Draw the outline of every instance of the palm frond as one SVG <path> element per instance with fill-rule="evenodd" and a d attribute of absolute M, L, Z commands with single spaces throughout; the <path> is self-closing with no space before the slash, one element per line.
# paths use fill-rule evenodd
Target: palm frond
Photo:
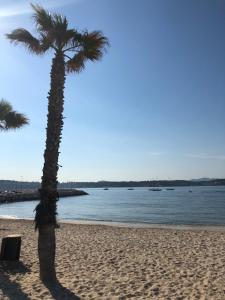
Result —
<path fill-rule="evenodd" d="M 38 5 L 31 4 L 35 12 L 33 16 L 34 20 L 36 24 L 37 30 L 40 33 L 42 40 L 44 35 L 45 36 L 44 40 L 44 44 L 45 46 L 47 41 L 53 48 L 63 48 L 63 47 L 66 43 L 68 39 L 66 36 L 67 34 L 68 22 L 65 16 L 63 16 L 59 14 L 52 14 L 52 15 L 42 7 Z"/>
<path fill-rule="evenodd" d="M 70 40 L 72 35 L 71 30 L 68 30 L 68 22 L 65 16 L 60 15 L 58 14 L 54 14 L 53 16 L 54 28 L 55 46 L 60 49 L 64 49 L 62 48 L 67 44 L 68 40 Z"/>
<path fill-rule="evenodd" d="M 83 48 L 84 56 L 85 54 L 86 58 L 92 61 L 98 60 L 101 59 L 101 58 L 109 45 L 108 39 L 104 36 L 102 34 L 100 31 L 95 31 L 88 33 L 89 32 L 85 32 L 82 36 L 82 41 L 81 41 Z"/>
<path fill-rule="evenodd" d="M 12 42 L 16 44 L 20 43 L 24 45 L 28 50 L 37 54 L 41 54 L 45 51 L 44 50 L 41 45 L 39 40 L 33 36 L 30 32 L 23 28 L 19 28 L 14 30 L 10 33 L 5 36 Z"/>
<path fill-rule="evenodd" d="M 0 121 L 3 121 L 6 115 L 13 109 L 10 103 L 7 101 L 3 99 L 0 102 Z"/>
<path fill-rule="evenodd" d="M 109 44 L 108 39 L 102 35 L 102 33 L 98 31 L 94 31 L 90 33 L 86 32 L 83 35 L 74 30 L 71 34 L 72 37 L 67 44 L 68 49 L 65 49 L 65 52 L 73 51 L 75 53 L 72 58 L 67 61 L 66 66 L 66 70 L 68 73 L 75 72 L 81 72 L 85 67 L 85 62 L 88 60 L 95 61 L 100 59 Z"/>
<path fill-rule="evenodd" d="M 64 52 L 76 50 L 80 50 L 82 47 L 82 34 L 77 31 L 78 30 L 73 29 L 69 29 L 68 31 L 67 29 L 66 36 L 67 42 L 65 44 Z"/>
<path fill-rule="evenodd" d="M 83 52 L 80 51 L 80 52 L 76 54 L 70 59 L 66 62 L 66 71 L 67 73 L 71 73 L 75 72 L 78 73 L 82 71 L 85 67 L 85 64 L 86 58 Z"/>
<path fill-rule="evenodd" d="M 52 17 L 50 13 L 45 10 L 44 8 L 39 5 L 37 5 L 31 4 L 31 5 L 35 12 L 33 16 L 33 18 L 36 24 L 38 31 L 41 31 L 45 33 L 49 33 L 48 32 L 53 30 L 54 28 L 54 22 Z"/>
<path fill-rule="evenodd" d="M 53 17 L 53 23 L 55 26 L 56 27 L 58 26 L 65 31 L 67 30 L 68 26 L 68 22 L 65 16 L 58 14 L 54 14 Z"/>
<path fill-rule="evenodd" d="M 15 111 L 10 111 L 5 117 L 5 128 L 6 130 L 11 129 L 16 129 L 28 124 L 29 122 L 27 118 L 24 114 L 19 113 Z"/>
<path fill-rule="evenodd" d="M 13 110 L 12 105 L 7 101 L 3 99 L 0 102 L 0 130 L 4 130 L 15 129 L 22 127 L 24 125 L 28 124 L 29 122 L 28 118 L 23 114 L 17 112 Z"/>
<path fill-rule="evenodd" d="M 74 36 L 78 34 L 77 33 L 76 30 L 72 29 L 67 29 L 67 30 L 63 32 L 64 31 L 58 31 L 58 35 L 61 42 L 61 47 L 63 51 L 64 52 L 65 52 L 69 49 L 72 49 L 76 47 L 77 45 L 77 44 L 75 45 L 73 44 Z"/>
<path fill-rule="evenodd" d="M 53 34 L 50 33 L 46 34 L 45 34 L 41 32 L 40 35 L 39 39 L 41 47 L 44 53 L 45 52 L 49 49 L 52 48 L 54 48 L 54 38 Z"/>

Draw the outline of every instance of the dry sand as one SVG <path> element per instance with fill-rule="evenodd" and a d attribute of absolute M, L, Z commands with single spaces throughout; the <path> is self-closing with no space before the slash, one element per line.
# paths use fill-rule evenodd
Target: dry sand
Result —
<path fill-rule="evenodd" d="M 60 284 L 56 287 L 46 287 L 38 279 L 37 244 L 37 235 L 33 229 L 32 221 L 6 220 L 0 220 L 0 237 L 15 233 L 22 233 L 21 263 L 0 264 L 0 299 L 18 300 L 23 299 L 99 299 L 161 299 L 165 300 L 174 299 L 194 299 L 225 300 L 225 230 L 191 230 L 144 228 L 131 228 L 94 225 L 61 224 L 61 228 L 57 232 L 57 273 Z"/>

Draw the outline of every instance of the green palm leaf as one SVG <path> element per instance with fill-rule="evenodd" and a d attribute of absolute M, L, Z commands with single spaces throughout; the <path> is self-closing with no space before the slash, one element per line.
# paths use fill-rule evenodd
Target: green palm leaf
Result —
<path fill-rule="evenodd" d="M 15 129 L 19 128 L 29 123 L 28 119 L 27 118 L 24 114 L 19 113 L 13 110 L 11 105 L 8 101 L 4 100 L 1 100 L 0 103 L 0 130 L 4 130 Z"/>

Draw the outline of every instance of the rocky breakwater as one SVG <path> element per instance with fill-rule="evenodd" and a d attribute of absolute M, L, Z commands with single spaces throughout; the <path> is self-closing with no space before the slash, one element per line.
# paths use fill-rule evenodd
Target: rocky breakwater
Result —
<path fill-rule="evenodd" d="M 12 191 L 1 191 L 0 194 L 0 204 L 10 203 L 17 202 L 29 201 L 38 200 L 40 199 L 40 196 L 38 190 L 26 190 L 18 191 L 20 190 L 16 190 Z M 59 189 L 58 191 L 60 199 L 62 197 L 80 196 L 84 195 L 88 195 L 88 193 L 84 191 L 75 189 Z"/>

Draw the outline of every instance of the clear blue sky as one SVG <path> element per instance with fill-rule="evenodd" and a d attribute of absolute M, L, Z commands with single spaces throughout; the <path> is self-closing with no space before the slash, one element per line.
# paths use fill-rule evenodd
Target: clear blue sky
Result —
<path fill-rule="evenodd" d="M 100 30 L 110 39 L 111 47 L 100 63 L 88 63 L 84 72 L 78 76 L 67 76 L 65 96 L 65 124 L 61 148 L 59 181 L 129 180 L 176 179 L 186 179 L 202 177 L 225 177 L 225 2 L 220 0 L 68 0 L 37 1 L 51 11 L 60 12 L 68 17 L 71 26 L 79 29 Z M 43 161 L 47 106 L 46 98 L 49 87 L 49 75 L 52 53 L 42 57 L 36 57 L 30 54 L 21 46 L 13 46 L 3 36 L 18 26 L 33 30 L 29 1 L 22 0 L 18 1 L 9 0 L 0 2 L 0 47 L 1 51 L 0 96 L 9 100 L 17 110 L 26 113 L 30 120 L 30 126 L 15 132 L 1 133 L 1 158 L 0 179 L 40 180 Z"/>

